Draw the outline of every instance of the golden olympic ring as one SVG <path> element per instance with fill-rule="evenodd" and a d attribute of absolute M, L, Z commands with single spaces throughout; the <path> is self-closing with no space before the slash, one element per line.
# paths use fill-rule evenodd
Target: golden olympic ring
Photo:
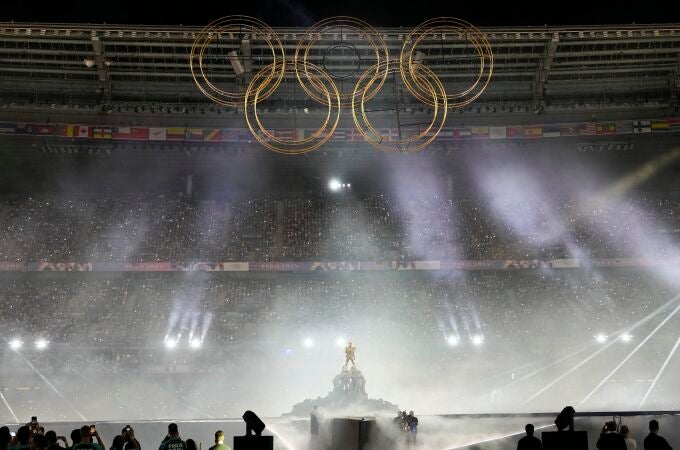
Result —
<path fill-rule="evenodd" d="M 284 154 L 301 154 L 309 152 L 321 146 L 331 138 L 339 122 L 340 116 L 340 95 L 336 85 L 328 73 L 315 65 L 307 62 L 307 67 L 312 70 L 307 76 L 314 88 L 325 93 L 325 103 L 328 107 L 328 111 L 322 126 L 308 137 L 303 139 L 286 140 L 278 138 L 264 127 L 258 114 L 258 104 L 262 99 L 260 98 L 262 91 L 269 92 L 268 85 L 274 82 L 271 75 L 267 75 L 268 72 L 281 70 L 289 72 L 296 70 L 298 64 L 281 62 L 281 66 L 285 64 L 285 68 L 271 68 L 275 63 L 266 66 L 255 75 L 249 84 L 244 96 L 243 105 L 245 109 L 245 116 L 248 127 L 255 138 L 263 145 L 272 151 Z M 255 123 L 250 122 L 251 108 Z M 336 113 L 332 114 L 335 107 Z"/>
<path fill-rule="evenodd" d="M 381 150 L 395 152 L 417 152 L 432 142 L 440 132 L 446 120 L 447 112 L 447 97 L 445 89 L 438 77 L 429 69 L 424 66 L 420 66 L 416 69 L 415 78 L 419 84 L 428 87 L 431 97 L 427 103 L 433 105 L 433 118 L 428 127 L 413 137 L 394 140 L 381 134 L 370 122 L 367 116 L 365 107 L 366 93 L 370 91 L 371 85 L 376 82 L 377 76 L 372 74 L 375 68 L 371 68 L 362 74 L 355 87 L 355 91 L 352 97 L 352 114 L 354 122 L 358 130 L 369 144 Z M 387 70 L 391 73 L 396 72 L 397 68 L 393 66 Z M 360 117 L 356 112 L 360 108 Z M 359 101 L 356 99 L 360 93 Z"/>
<path fill-rule="evenodd" d="M 466 21 L 450 17 L 441 17 L 428 20 L 419 25 L 407 35 L 402 46 L 399 61 L 399 68 L 403 82 L 412 95 L 428 105 L 433 106 L 429 93 L 429 89 L 425 88 L 416 75 L 417 69 L 424 65 L 414 62 L 413 53 L 421 41 L 427 37 L 439 33 L 464 34 L 475 50 L 479 58 L 479 68 L 474 81 L 466 90 L 447 94 L 448 108 L 458 108 L 468 105 L 481 95 L 488 85 L 493 72 L 493 55 L 490 44 L 483 32 Z"/>
<path fill-rule="evenodd" d="M 460 108 L 473 102 L 483 93 L 490 81 L 493 71 L 493 55 L 490 43 L 482 31 L 466 21 L 450 17 L 434 18 L 421 23 L 404 38 L 398 60 L 390 60 L 388 47 L 382 35 L 363 20 L 344 16 L 333 17 L 319 21 L 306 31 L 296 45 L 292 60 L 287 60 L 283 44 L 273 29 L 257 18 L 245 16 L 228 16 L 213 21 L 196 34 L 189 56 L 189 64 L 193 80 L 200 91 L 214 102 L 231 107 L 244 108 L 247 125 L 257 141 L 270 150 L 284 154 L 303 154 L 318 148 L 330 139 L 338 126 L 341 107 L 351 107 L 353 120 L 358 130 L 369 144 L 384 151 L 413 152 L 421 150 L 435 139 L 444 125 L 449 109 Z M 258 104 L 276 92 L 285 76 L 292 73 L 305 92 L 311 99 L 329 108 L 322 125 L 306 137 L 285 139 L 264 127 L 258 113 Z M 397 139 L 383 135 L 369 121 L 365 104 L 380 92 L 389 74 L 396 74 L 397 70 L 406 88 L 416 99 L 432 108 L 433 118 L 424 130 L 402 137 L 401 130 Z M 267 61 L 251 79 L 245 92 L 223 90 L 215 84 L 215 78 L 207 75 L 209 48 L 213 41 L 221 39 L 224 34 L 251 35 L 263 40 L 266 45 L 258 47 Z M 414 55 L 418 47 L 439 35 L 443 41 L 445 34 L 464 37 L 478 57 L 478 70 L 475 65 L 473 80 L 464 91 L 448 92 L 440 78 Z M 314 49 L 325 35 L 336 34 L 337 28 L 341 37 L 339 42 L 328 48 L 349 47 L 358 55 L 355 46 L 345 42 L 345 28 L 351 31 L 350 38 L 366 40 L 371 49 L 372 65 L 360 74 L 351 92 L 341 92 L 334 79 L 354 78 L 355 73 L 340 77 L 309 61 L 315 57 Z"/>
<path fill-rule="evenodd" d="M 206 76 L 204 64 L 205 51 L 213 40 L 226 33 L 244 33 L 261 36 L 269 47 L 273 60 L 267 80 L 274 79 L 274 83 L 268 83 L 269 89 L 260 93 L 260 101 L 271 95 L 282 81 L 285 71 L 285 53 L 282 43 L 273 29 L 258 19 L 246 16 L 227 16 L 211 22 L 198 33 L 191 48 L 189 60 L 192 77 L 199 90 L 214 102 L 227 106 L 238 107 L 242 105 L 245 94 L 241 92 L 230 92 L 219 88 Z M 198 75 L 195 67 L 196 63 L 198 67 Z"/>
<path fill-rule="evenodd" d="M 309 75 L 307 67 L 310 49 L 319 41 L 324 33 L 329 33 L 329 30 L 339 28 L 342 41 L 344 38 L 345 29 L 353 30 L 368 41 L 375 55 L 375 61 L 371 65 L 376 71 L 381 70 L 381 72 L 376 72 L 379 82 L 368 92 L 367 99 L 371 98 L 379 92 L 387 76 L 388 70 L 389 50 L 383 38 L 371 25 L 360 19 L 343 16 L 338 16 L 321 20 L 308 29 L 298 43 L 295 49 L 294 58 L 297 79 L 305 92 L 316 101 L 325 105 L 325 96 L 320 95 L 321 91 L 308 83 Z M 353 93 L 340 93 L 341 107 L 347 107 L 351 106 L 353 95 L 363 95 L 367 93 L 353 91 Z"/>

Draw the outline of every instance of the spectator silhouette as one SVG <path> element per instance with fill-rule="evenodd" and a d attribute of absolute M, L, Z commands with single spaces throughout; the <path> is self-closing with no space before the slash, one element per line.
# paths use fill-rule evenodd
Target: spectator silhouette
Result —
<path fill-rule="evenodd" d="M 527 424 L 525 427 L 526 435 L 519 440 L 517 446 L 517 450 L 542 450 L 542 441 L 534 436 L 534 428 L 533 424 Z"/>
<path fill-rule="evenodd" d="M 566 406 L 560 413 L 555 420 L 555 424 L 559 431 L 563 431 L 568 428 L 570 431 L 574 431 L 574 417 L 576 413 L 572 406 Z"/>
<path fill-rule="evenodd" d="M 30 449 L 30 429 L 26 426 L 21 426 L 17 431 L 15 438 L 15 443 L 7 448 L 10 450 L 26 450 Z"/>
<path fill-rule="evenodd" d="M 4 426 L 0 428 L 0 450 L 6 450 L 11 440 L 11 435 L 8 427 Z"/>
<path fill-rule="evenodd" d="M 620 434 L 624 437 L 625 443 L 626 441 L 627 450 L 637 450 L 637 444 L 636 440 L 629 436 L 629 430 L 628 426 L 624 425 L 620 427 Z"/>
<path fill-rule="evenodd" d="M 650 432 L 644 441 L 644 450 L 672 450 L 672 447 L 668 443 L 664 437 L 658 435 L 659 428 L 659 424 L 657 420 L 651 420 L 649 423 L 649 430 Z"/>
<path fill-rule="evenodd" d="M 168 425 L 168 433 L 159 447 L 159 450 L 187 450 L 187 445 L 180 437 L 177 424 L 176 423 L 172 423 Z"/>
<path fill-rule="evenodd" d="M 98 432 L 94 426 L 83 425 L 80 430 L 80 441 L 72 447 L 72 450 L 104 450 L 105 446 L 98 433 Z M 91 436 L 94 436 L 97 441 L 97 443 L 92 442 Z"/>
<path fill-rule="evenodd" d="M 222 430 L 218 430 L 215 434 L 215 445 L 209 448 L 209 450 L 232 450 L 229 446 L 224 444 L 224 440 L 225 436 L 223 431 Z"/>
<path fill-rule="evenodd" d="M 616 432 L 616 423 L 612 421 L 606 423 L 598 440 L 596 446 L 600 450 L 625 450 L 627 449 L 624 437 Z"/>

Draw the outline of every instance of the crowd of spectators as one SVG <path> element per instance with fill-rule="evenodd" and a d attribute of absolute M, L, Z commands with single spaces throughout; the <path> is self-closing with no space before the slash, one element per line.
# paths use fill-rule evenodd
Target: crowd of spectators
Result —
<path fill-rule="evenodd" d="M 483 259 L 668 256 L 668 247 L 664 242 L 673 242 L 680 229 L 680 200 L 652 199 L 602 204 L 583 204 L 573 200 L 556 201 L 554 206 L 508 201 L 499 208 L 474 199 L 433 197 L 426 200 L 401 200 L 384 195 L 334 197 L 280 198 L 264 196 L 245 200 L 224 200 L 137 196 L 93 199 L 36 198 L 30 197 L 0 201 L 0 261 L 78 261 L 111 262 L 168 261 L 240 261 L 446 259 Z"/>
<path fill-rule="evenodd" d="M 466 274 L 435 278 L 426 275 L 397 273 L 381 275 L 296 276 L 282 277 L 274 275 L 227 277 L 204 274 L 188 277 L 180 273 L 145 275 L 123 274 L 112 277 L 103 274 L 15 277 L 0 278 L 0 290 L 3 294 L 3 311 L 0 322 L 5 337 L 24 336 L 47 339 L 54 345 L 64 344 L 100 348 L 95 360 L 116 362 L 128 367 L 136 367 L 138 361 L 154 353 L 163 354 L 162 343 L 169 337 L 198 335 L 206 344 L 227 350 L 252 341 L 264 346 L 269 345 L 261 330 L 282 329 L 299 329 L 310 323 L 334 325 L 355 321 L 358 313 L 368 317 L 374 314 L 384 320 L 408 321 L 410 331 L 426 342 L 438 342 L 442 336 L 455 334 L 461 337 L 484 333 L 485 339 L 500 343 L 522 343 L 529 350 L 536 345 L 539 352 L 548 344 L 561 345 L 573 335 L 583 335 L 584 327 L 592 326 L 592 332 L 618 329 L 648 313 L 664 298 L 672 297 L 671 288 L 644 272 L 612 271 L 603 275 L 583 272 L 537 273 Z M 168 369 L 165 361 L 147 368 Z M 120 332 L 122 327 L 133 329 L 134 333 Z M 542 336 L 540 343 L 532 338 L 538 335 Z M 109 365 L 109 370 L 116 371 L 116 364 Z"/>

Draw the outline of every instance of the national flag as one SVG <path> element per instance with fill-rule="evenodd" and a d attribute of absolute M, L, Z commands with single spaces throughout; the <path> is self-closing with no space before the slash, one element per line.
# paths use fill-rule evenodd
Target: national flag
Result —
<path fill-rule="evenodd" d="M 332 135 L 331 140 L 336 141 L 345 141 L 346 139 L 346 131 L 343 129 L 336 129 L 334 132 L 333 137 Z"/>
<path fill-rule="evenodd" d="M 230 140 L 233 140 L 234 136 L 238 135 L 238 129 L 204 129 L 204 141 L 215 142 L 222 142 Z"/>
<path fill-rule="evenodd" d="M 651 122 L 651 126 L 652 132 L 665 132 L 670 131 L 670 125 L 668 121 L 666 120 L 657 120 Z"/>
<path fill-rule="evenodd" d="M 541 126 L 525 126 L 524 129 L 524 136 L 528 138 L 538 138 L 543 136 L 543 127 Z"/>
<path fill-rule="evenodd" d="M 203 129 L 201 128 L 186 128 L 185 139 L 188 141 L 202 141 L 203 139 Z"/>
<path fill-rule="evenodd" d="M 292 141 L 294 138 L 294 134 L 292 129 L 276 129 L 272 131 L 274 132 L 270 132 L 275 138 L 280 140 L 287 141 Z"/>
<path fill-rule="evenodd" d="M 489 138 L 492 139 L 505 139 L 507 136 L 507 131 L 506 127 L 489 127 Z"/>
<path fill-rule="evenodd" d="M 15 129 L 14 133 L 17 134 L 31 134 L 31 132 L 30 125 L 26 123 L 18 123 L 15 125 Z"/>
<path fill-rule="evenodd" d="M 14 134 L 15 132 L 15 125 L 14 123 L 10 123 L 0 122 L 0 134 Z"/>
<path fill-rule="evenodd" d="M 207 142 L 212 142 L 221 141 L 223 140 L 221 134 L 221 129 L 203 129 L 203 140 Z"/>
<path fill-rule="evenodd" d="M 544 125 L 543 128 L 543 137 L 560 137 L 561 135 L 561 126 L 559 125 Z"/>
<path fill-rule="evenodd" d="M 81 138 L 90 138 L 92 137 L 93 127 L 85 125 L 78 125 L 77 129 L 76 130 L 76 137 Z"/>
<path fill-rule="evenodd" d="M 524 127 L 520 126 L 514 126 L 510 127 L 506 127 L 506 137 L 509 138 L 523 138 L 524 136 Z"/>
<path fill-rule="evenodd" d="M 616 125 L 613 123 L 598 123 L 596 126 L 596 135 L 607 135 L 616 134 Z"/>
<path fill-rule="evenodd" d="M 628 120 L 629 121 L 620 121 L 616 122 L 616 134 L 631 134 L 633 131 L 632 122 Z"/>
<path fill-rule="evenodd" d="M 651 131 L 651 121 L 647 120 L 648 121 L 633 121 L 633 133 L 650 133 Z"/>
<path fill-rule="evenodd" d="M 583 123 L 578 125 L 578 131 L 579 135 L 595 135 L 596 133 L 596 124 L 591 122 L 587 123 Z"/>
<path fill-rule="evenodd" d="M 112 137 L 112 128 L 108 127 L 96 127 L 94 128 L 94 132 L 93 134 L 95 139 L 111 139 Z"/>
<path fill-rule="evenodd" d="M 60 137 L 74 137 L 76 125 L 66 124 L 62 125 L 57 126 L 56 131 L 56 135 Z"/>
<path fill-rule="evenodd" d="M 131 139 L 132 129 L 131 127 L 114 127 L 112 131 L 112 138 L 115 139 L 126 140 Z"/>
<path fill-rule="evenodd" d="M 442 128 L 439 133 L 436 140 L 447 141 L 453 140 L 454 136 L 454 129 L 452 128 Z"/>
<path fill-rule="evenodd" d="M 154 141 L 165 141 L 167 136 L 167 129 L 164 127 L 150 127 L 149 130 L 149 140 Z"/>
<path fill-rule="evenodd" d="M 362 134 L 355 128 L 351 128 L 346 130 L 347 141 L 354 142 L 359 142 L 364 140 L 364 138 Z"/>
<path fill-rule="evenodd" d="M 171 141 L 182 141 L 185 139 L 186 131 L 185 127 L 167 127 L 166 130 L 166 140 Z"/>
<path fill-rule="evenodd" d="M 474 139 L 488 139 L 489 135 L 489 127 L 472 127 L 471 132 L 473 140 Z"/>
<path fill-rule="evenodd" d="M 458 133 L 454 135 L 460 139 L 466 139 L 472 135 L 472 132 L 470 128 L 458 128 L 454 130 Z"/>
<path fill-rule="evenodd" d="M 49 136 L 54 135 L 55 129 L 55 127 L 51 125 L 42 124 L 38 124 L 36 125 L 31 125 L 31 128 L 32 134 L 37 135 Z"/>
<path fill-rule="evenodd" d="M 560 126 L 560 136 L 576 136 L 579 134 L 578 131 L 578 126 L 575 124 L 564 124 Z"/>
<path fill-rule="evenodd" d="M 135 140 L 148 140 L 149 138 L 149 128 L 145 127 L 132 127 L 130 134 L 130 139 Z"/>

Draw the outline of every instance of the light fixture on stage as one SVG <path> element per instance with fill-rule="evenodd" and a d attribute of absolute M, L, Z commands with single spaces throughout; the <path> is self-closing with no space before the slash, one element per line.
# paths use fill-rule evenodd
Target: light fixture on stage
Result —
<path fill-rule="evenodd" d="M 331 179 L 329 182 L 328 186 L 329 188 L 332 192 L 336 192 L 340 190 L 342 188 L 342 184 L 339 180 L 335 179 Z"/>
<path fill-rule="evenodd" d="M 632 335 L 628 333 L 625 333 L 621 335 L 620 338 L 623 342 L 630 342 L 632 339 Z"/>
<path fill-rule="evenodd" d="M 166 349 L 171 350 L 175 348 L 176 348 L 177 342 L 176 340 L 172 338 L 169 338 L 164 342 Z"/>
<path fill-rule="evenodd" d="M 308 337 L 304 339 L 303 343 L 304 347 L 309 348 L 313 347 L 314 345 L 314 340 L 310 337 Z"/>
<path fill-rule="evenodd" d="M 190 342 L 190 347 L 193 349 L 199 349 L 202 345 L 202 343 L 200 339 L 198 338 L 192 338 Z"/>
<path fill-rule="evenodd" d="M 596 342 L 602 344 L 606 342 L 607 340 L 607 336 L 601 333 L 595 336 L 595 338 Z"/>
<path fill-rule="evenodd" d="M 45 350 L 48 346 L 48 341 L 42 338 L 35 341 L 35 345 L 36 349 L 41 350 Z"/>
<path fill-rule="evenodd" d="M 346 345 L 346 339 L 342 337 L 338 337 L 336 340 L 336 345 L 339 347 L 345 347 Z"/>
<path fill-rule="evenodd" d="M 457 346 L 459 343 L 459 339 L 458 337 L 454 335 L 450 335 L 447 339 L 447 342 L 449 346 Z"/>
<path fill-rule="evenodd" d="M 13 350 L 18 350 L 22 345 L 23 344 L 21 340 L 17 338 L 13 339 L 9 342 L 9 344 L 10 348 Z"/>
<path fill-rule="evenodd" d="M 472 343 L 476 346 L 481 346 L 484 342 L 484 338 L 481 334 L 477 334 L 472 337 Z"/>
<path fill-rule="evenodd" d="M 252 411 L 249 410 L 244 413 L 242 417 L 246 425 L 246 436 L 252 436 L 254 432 L 254 436 L 260 436 L 265 427 L 265 425 L 259 417 Z"/>

